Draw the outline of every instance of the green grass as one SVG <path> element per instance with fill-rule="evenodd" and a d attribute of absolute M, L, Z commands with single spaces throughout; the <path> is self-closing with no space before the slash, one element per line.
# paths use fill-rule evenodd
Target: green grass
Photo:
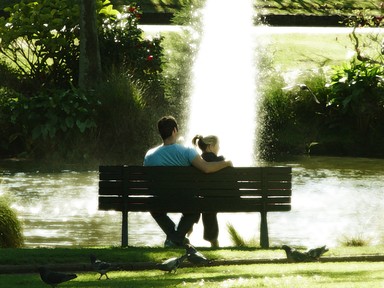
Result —
<path fill-rule="evenodd" d="M 384 262 L 330 262 L 290 264 L 286 263 L 259 264 L 239 265 L 228 265 L 205 267 L 197 267 L 185 266 L 178 269 L 177 274 L 167 274 L 159 270 L 129 271 L 112 271 L 108 274 L 111 280 L 97 280 L 98 274 L 89 270 L 89 262 L 88 255 L 93 252 L 99 258 L 113 263 L 144 262 L 158 263 L 171 257 L 178 256 L 183 253 L 184 249 L 174 249 L 139 247 L 120 248 L 116 247 L 102 248 L 66 248 L 46 249 L 42 248 L 30 249 L 0 249 L 0 270 L 2 265 L 31 265 L 30 273 L 16 274 L 0 274 L 1 287 L 44 287 L 36 270 L 38 266 L 43 265 L 66 264 L 67 269 L 71 270 L 71 265 L 81 267 L 88 267 L 77 272 L 75 267 L 72 271 L 78 274 L 78 278 L 63 284 L 59 287 L 197 287 L 338 287 L 382 287 L 384 283 Z M 282 249 L 230 248 L 215 249 L 207 248 L 198 248 L 202 253 L 211 259 L 220 260 L 285 259 L 285 255 Z M 384 246 L 367 246 L 363 247 L 333 247 L 324 257 L 330 258 L 339 256 L 374 255 L 383 255 Z M 60 267 L 55 269 L 60 272 Z"/>
<path fill-rule="evenodd" d="M 0 265 L 44 265 L 74 263 L 88 263 L 90 254 L 94 254 L 98 257 L 107 261 L 120 263 L 131 262 L 158 262 L 168 258 L 176 256 L 184 252 L 184 249 L 168 249 L 157 247 L 130 247 L 126 248 L 114 247 L 100 247 L 98 248 L 17 248 L 0 249 Z M 285 259 L 284 251 L 278 247 L 267 249 L 263 249 L 251 247 L 229 247 L 217 249 L 203 247 L 199 248 L 207 257 L 216 260 L 260 259 Z M 384 250 L 384 245 L 376 246 L 352 247 L 336 247 L 332 248 L 324 255 L 328 257 L 355 256 L 360 255 L 382 255 Z"/>
<path fill-rule="evenodd" d="M 286 264 L 241 265 L 227 266 L 180 268 L 175 275 L 156 270 L 133 272 L 135 271 L 117 271 L 109 273 L 110 280 L 97 280 L 98 274 L 91 272 L 77 273 L 78 278 L 59 286 L 62 287 L 179 287 L 291 287 L 335 287 L 339 288 L 348 287 L 384 287 L 384 262 L 371 263 L 363 262 L 350 262 L 348 263 L 320 263 Z M 42 287 L 42 283 L 37 273 L 31 274 L 1 275 L 2 287 Z"/>
<path fill-rule="evenodd" d="M 287 33 L 264 36 L 267 42 L 266 49 L 271 54 L 273 61 L 273 66 L 284 72 L 295 70 L 299 70 L 303 71 L 331 65 L 339 64 L 346 61 L 350 57 L 354 47 L 349 39 L 348 33 L 318 33 L 314 32 L 310 34 L 289 32 Z"/>

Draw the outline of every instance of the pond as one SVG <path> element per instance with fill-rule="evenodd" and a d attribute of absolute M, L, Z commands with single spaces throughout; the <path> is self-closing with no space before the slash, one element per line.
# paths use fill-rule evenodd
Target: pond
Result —
<path fill-rule="evenodd" d="M 292 208 L 291 212 L 269 213 L 268 218 L 270 241 L 271 247 L 284 244 L 307 246 L 320 245 L 337 246 L 343 239 L 358 238 L 370 240 L 372 244 L 384 243 L 384 171 L 384 160 L 380 159 L 325 157 L 301 157 L 291 161 L 274 163 L 268 165 L 288 165 L 293 167 L 293 187 Z M 121 214 L 116 212 L 97 211 L 98 177 L 97 167 L 88 172 L 74 168 L 59 171 L 26 167 L 23 163 L 0 162 L 0 195 L 7 196 L 23 224 L 23 230 L 26 247 L 105 246 L 119 246 L 121 238 Z M 129 213 L 129 244 L 133 246 L 158 246 L 163 244 L 164 236 L 160 229 L 148 213 Z M 221 246 L 231 246 L 232 242 L 227 231 L 227 223 L 231 223 L 246 240 L 259 238 L 260 215 L 256 213 L 219 213 L 220 232 L 219 241 Z M 209 246 L 202 238 L 202 225 L 200 220 L 190 237 L 191 243 L 197 246 Z M 178 213 L 171 216 L 178 219 Z"/>

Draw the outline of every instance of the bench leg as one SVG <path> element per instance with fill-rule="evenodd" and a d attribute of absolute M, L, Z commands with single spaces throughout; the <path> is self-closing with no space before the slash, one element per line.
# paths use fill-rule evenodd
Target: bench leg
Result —
<path fill-rule="evenodd" d="M 122 214 L 122 242 L 121 246 L 123 247 L 127 247 L 128 245 L 128 211 L 123 211 Z"/>
<path fill-rule="evenodd" d="M 263 211 L 259 214 L 261 214 L 261 218 L 260 235 L 260 244 L 261 248 L 269 248 L 269 241 L 268 230 L 267 217 L 267 213 Z"/>

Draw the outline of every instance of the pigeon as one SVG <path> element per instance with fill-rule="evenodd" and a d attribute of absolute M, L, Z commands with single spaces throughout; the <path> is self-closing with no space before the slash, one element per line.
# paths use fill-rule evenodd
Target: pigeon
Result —
<path fill-rule="evenodd" d="M 77 278 L 77 274 L 72 274 L 57 272 L 51 271 L 49 270 L 45 267 L 39 267 L 38 270 L 40 274 L 40 276 L 43 282 L 44 282 L 52 287 L 57 287 L 58 284 Z"/>
<path fill-rule="evenodd" d="M 325 253 L 329 251 L 325 244 L 324 246 L 316 248 L 311 249 L 304 253 L 308 254 L 307 255 L 315 260 L 319 260 L 321 256 Z"/>
<path fill-rule="evenodd" d="M 282 248 L 286 252 L 287 260 L 290 262 L 301 262 L 310 261 L 314 259 L 312 258 L 305 253 L 298 251 L 297 250 L 286 245 L 283 245 Z"/>
<path fill-rule="evenodd" d="M 91 256 L 90 254 L 90 259 L 93 270 L 101 274 L 98 280 L 101 280 L 102 276 L 105 275 L 106 279 L 110 279 L 107 274 L 107 272 L 111 271 L 114 268 L 112 264 L 107 262 L 102 261 L 96 258 L 96 256 L 92 254 Z"/>
<path fill-rule="evenodd" d="M 183 261 L 187 258 L 187 254 L 186 254 L 179 257 L 175 257 L 168 259 L 161 263 L 159 263 L 155 266 L 160 270 L 165 271 L 171 273 L 173 270 L 175 274 L 177 271 L 177 269 Z"/>
<path fill-rule="evenodd" d="M 197 251 L 195 247 L 189 244 L 187 244 L 186 247 L 186 253 L 188 256 L 188 261 L 194 264 L 208 264 L 212 262 L 206 258 L 201 252 Z"/>

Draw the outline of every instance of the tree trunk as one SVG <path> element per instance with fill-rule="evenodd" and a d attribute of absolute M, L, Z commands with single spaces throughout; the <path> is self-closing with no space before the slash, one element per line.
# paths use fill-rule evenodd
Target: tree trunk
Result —
<path fill-rule="evenodd" d="M 96 5 L 95 0 L 81 0 L 80 3 L 80 38 L 79 83 L 80 88 L 86 91 L 94 89 L 101 80 L 102 76 L 100 54 L 96 21 Z"/>

